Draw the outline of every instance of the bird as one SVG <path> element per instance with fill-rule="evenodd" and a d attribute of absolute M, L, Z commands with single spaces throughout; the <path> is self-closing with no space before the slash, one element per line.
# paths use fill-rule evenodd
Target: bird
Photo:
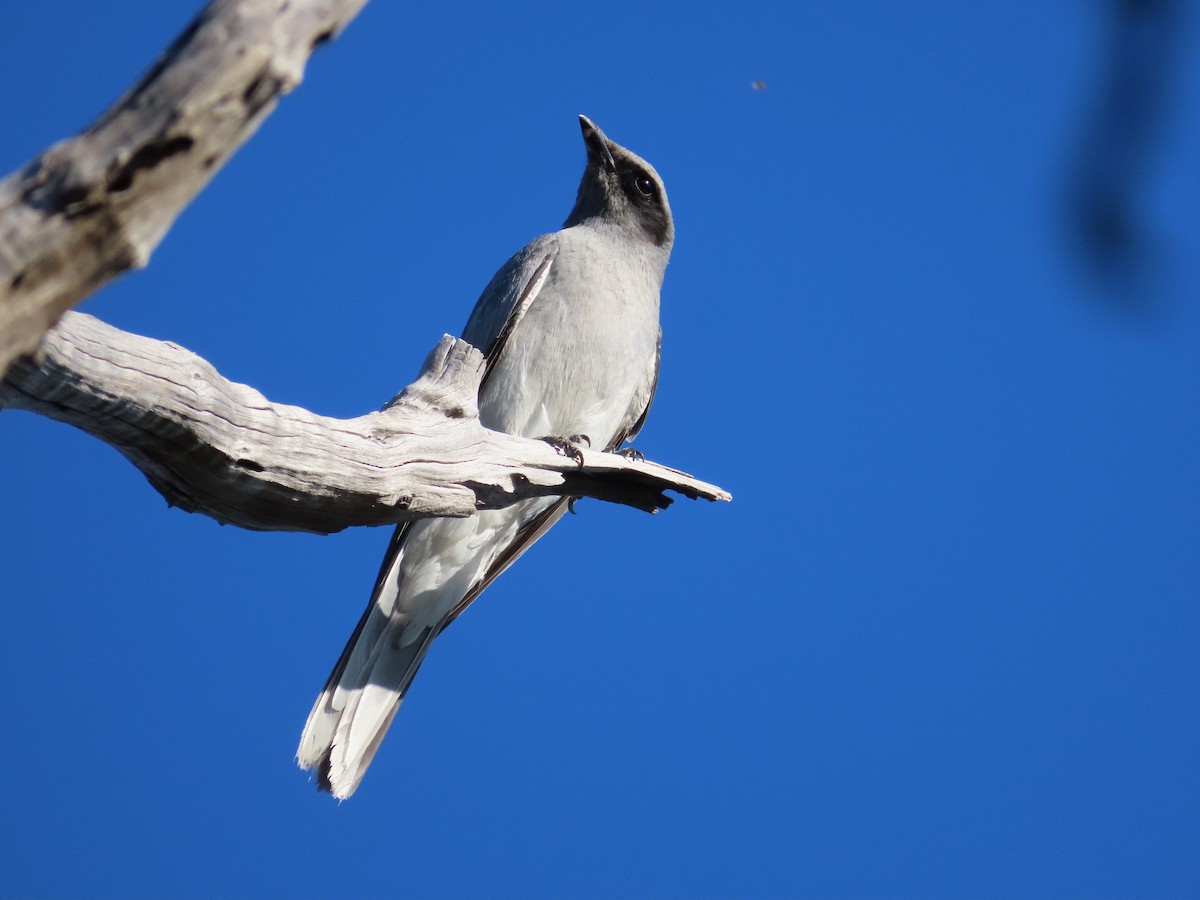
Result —
<path fill-rule="evenodd" d="M 589 118 L 579 117 L 587 158 L 574 205 L 560 230 L 534 238 L 498 270 L 480 295 L 461 337 L 482 351 L 486 361 L 478 398 L 480 422 L 487 428 L 515 435 L 546 440 L 562 452 L 577 456 L 584 445 L 615 452 L 640 432 L 656 392 L 661 351 L 660 292 L 674 240 L 674 224 L 662 178 L 647 161 L 609 139 Z M 296 755 L 299 767 L 314 772 L 318 788 L 343 801 L 357 790 L 434 639 L 566 512 L 571 498 L 554 496 L 530 499 L 465 518 L 428 518 L 400 524 L 395 530 L 365 611 L 309 714 Z"/>

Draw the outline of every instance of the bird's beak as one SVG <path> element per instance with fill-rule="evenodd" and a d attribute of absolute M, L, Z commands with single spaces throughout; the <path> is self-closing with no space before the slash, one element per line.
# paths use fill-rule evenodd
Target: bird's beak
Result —
<path fill-rule="evenodd" d="M 613 145 L 599 128 L 585 116 L 579 115 L 580 124 L 589 157 L 611 174 L 616 172 L 616 163 L 612 151 Z"/>

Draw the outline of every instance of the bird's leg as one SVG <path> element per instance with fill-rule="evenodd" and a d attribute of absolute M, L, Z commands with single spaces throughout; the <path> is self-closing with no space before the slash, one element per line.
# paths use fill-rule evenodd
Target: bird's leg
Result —
<path fill-rule="evenodd" d="M 553 436 L 544 436 L 539 439 L 547 443 L 555 449 L 559 454 L 572 459 L 582 468 L 584 464 L 582 450 L 579 445 L 586 444 L 590 449 L 591 443 L 590 438 L 584 434 L 575 434 L 567 437 Z"/>

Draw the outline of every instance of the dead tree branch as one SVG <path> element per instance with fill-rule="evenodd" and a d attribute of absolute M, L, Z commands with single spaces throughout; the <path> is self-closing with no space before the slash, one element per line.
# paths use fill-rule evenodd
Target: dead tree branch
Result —
<path fill-rule="evenodd" d="M 61 314 L 109 280 L 132 267 L 143 267 L 177 216 L 274 108 L 279 97 L 298 85 L 311 50 L 339 32 L 358 12 L 367 0 L 214 0 L 197 17 L 139 82 L 84 133 L 55 145 L 0 183 L 0 376 L 16 357 L 34 350 L 41 336 Z"/>
<path fill-rule="evenodd" d="M 653 511 L 671 504 L 664 490 L 711 500 L 730 500 L 728 493 L 669 468 L 584 449 L 582 466 L 542 442 L 490 431 L 479 424 L 476 402 L 484 357 L 467 343 L 446 336 L 430 355 L 418 380 L 380 411 L 344 421 L 320 416 L 297 407 L 271 403 L 255 389 L 223 379 L 207 361 L 174 344 L 129 334 L 81 313 L 67 313 L 43 341 L 40 361 L 20 360 L 0 385 L 0 405 L 28 410 L 77 426 L 115 447 L 143 472 L 170 504 L 245 528 L 330 533 L 355 525 L 379 525 L 428 516 L 465 516 L 483 508 L 498 508 L 528 497 L 546 495 L 589 496 Z"/>

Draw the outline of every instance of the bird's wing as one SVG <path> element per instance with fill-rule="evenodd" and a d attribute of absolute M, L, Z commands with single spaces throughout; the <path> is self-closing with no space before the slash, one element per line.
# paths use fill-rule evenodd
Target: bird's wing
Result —
<path fill-rule="evenodd" d="M 463 331 L 463 339 L 483 352 L 486 360 L 485 381 L 517 324 L 544 284 L 559 247 L 556 235 L 550 234 L 536 238 L 515 254 L 498 270 L 480 296 Z M 382 563 L 372 595 L 372 606 L 384 587 L 385 580 L 401 552 L 410 526 L 406 523 L 397 526 Z M 498 571 L 483 581 L 484 587 L 498 575 Z M 332 680 L 340 673 L 336 668 Z"/>
<path fill-rule="evenodd" d="M 480 296 L 463 331 L 462 338 L 480 350 L 485 355 L 486 365 L 483 380 L 485 384 L 513 331 L 545 283 L 559 250 L 559 242 L 556 235 L 548 234 L 535 239 L 507 261 L 493 277 Z"/>
<path fill-rule="evenodd" d="M 485 357 L 485 369 L 480 388 L 481 392 L 513 331 L 545 283 L 560 247 L 556 234 L 547 234 L 536 238 L 515 254 L 498 270 L 481 294 L 463 331 L 462 338 L 483 352 Z M 442 622 L 434 633 L 439 633 L 563 514 L 551 515 L 552 509 L 535 516 L 519 533 L 514 543 L 501 554 L 496 563 Z M 372 598 L 373 603 L 403 546 L 407 526 L 403 524 L 397 527 L 382 564 Z"/>
<path fill-rule="evenodd" d="M 463 332 L 463 339 L 485 352 L 486 365 L 481 391 L 515 328 L 545 283 L 559 250 L 557 235 L 549 234 L 537 238 L 516 254 L 498 271 L 481 295 Z M 443 619 L 435 633 L 440 633 L 557 521 L 566 511 L 569 498 L 564 498 L 537 512 L 527 521 L 480 579 L 474 583 L 462 599 Z"/>

